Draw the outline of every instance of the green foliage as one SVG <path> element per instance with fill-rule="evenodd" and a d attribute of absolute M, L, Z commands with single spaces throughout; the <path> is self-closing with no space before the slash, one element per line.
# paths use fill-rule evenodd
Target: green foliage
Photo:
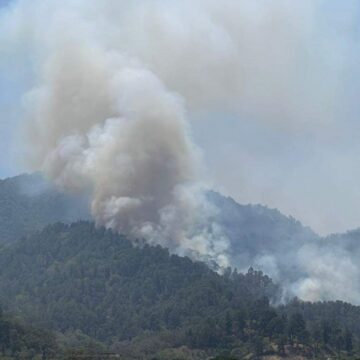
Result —
<path fill-rule="evenodd" d="M 22 323 L 7 314 L 5 316 L 1 311 L 0 320 L 0 351 L 1 357 L 12 359 L 31 359 L 35 358 L 42 359 L 50 359 L 54 357 L 58 351 L 58 348 L 55 336 L 51 332 L 35 328 Z"/>
<path fill-rule="evenodd" d="M 189 258 L 170 255 L 166 249 L 140 244 L 136 247 L 124 237 L 102 229 L 96 229 L 92 223 L 80 222 L 71 225 L 59 223 L 47 227 L 42 231 L 2 248 L 0 252 L 0 300 L 7 310 L 18 312 L 26 322 L 57 332 L 56 338 L 48 332 L 42 336 L 43 342 L 39 344 L 36 335 L 32 346 L 27 332 L 16 330 L 17 336 L 0 323 L 0 344 L 4 344 L 4 353 L 10 352 L 10 356 L 28 351 L 40 352 L 60 348 L 58 358 L 101 358 L 102 354 L 120 354 L 125 359 L 143 359 L 189 358 L 200 359 L 219 354 L 225 358 L 258 358 L 265 355 L 280 354 L 288 355 L 290 348 L 306 357 L 316 354 L 333 354 L 350 356 L 358 347 L 358 308 L 340 302 L 311 304 L 296 300 L 285 306 L 273 307 L 269 299 L 277 299 L 278 288 L 267 275 L 250 268 L 246 275 L 229 269 L 221 276 L 202 263 L 193 262 Z M 9 348 L 9 333 L 12 340 Z"/>
<path fill-rule="evenodd" d="M 339 301 L 331 302 L 317 302 L 315 303 L 305 302 L 295 299 L 288 304 L 279 308 L 281 312 L 290 316 L 296 314 L 300 314 L 303 318 L 307 325 L 307 328 L 314 342 L 335 347 L 340 347 L 346 350 L 352 351 L 354 338 L 360 338 L 360 307 Z"/>
<path fill-rule="evenodd" d="M 222 333 L 225 328 L 229 335 L 235 332 L 241 336 L 245 321 L 244 317 L 252 303 L 253 298 L 259 294 L 269 292 L 273 287 L 271 280 L 266 277 L 261 283 L 250 279 L 261 277 L 260 273 L 252 271 L 247 275 L 233 273 L 229 277 L 220 276 L 201 263 L 195 263 L 186 258 L 170 255 L 164 248 L 147 246 L 135 247 L 123 237 L 102 229 L 96 230 L 92 224 L 82 222 L 71 225 L 57 224 L 48 227 L 42 231 L 9 247 L 3 248 L 0 253 L 0 300 L 11 309 L 20 309 L 28 320 L 64 332 L 70 329 L 78 329 L 88 336 L 104 341 L 114 337 L 118 340 L 130 339 L 145 331 L 158 331 L 164 328 L 168 329 L 191 328 L 194 334 L 203 334 L 195 337 L 192 341 L 203 346 L 216 346 L 223 340 L 218 338 L 217 333 Z"/>
<path fill-rule="evenodd" d="M 292 314 L 288 323 L 288 336 L 292 344 L 294 342 L 305 343 L 308 339 L 309 335 L 306 329 L 306 324 L 303 317 L 300 313 L 296 313 Z"/>

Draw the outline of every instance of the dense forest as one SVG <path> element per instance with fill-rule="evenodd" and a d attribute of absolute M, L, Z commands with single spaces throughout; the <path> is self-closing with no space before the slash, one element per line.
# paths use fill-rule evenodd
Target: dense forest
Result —
<path fill-rule="evenodd" d="M 58 343 L 55 336 L 52 332 L 33 327 L 26 324 L 22 321 L 9 314 L 4 313 L 0 308 L 0 358 L 3 359 L 13 358 L 20 359 L 30 359 L 35 358 L 39 359 L 48 358 L 54 358 L 59 352 Z"/>
<path fill-rule="evenodd" d="M 341 356 L 345 358 L 356 352 L 358 346 L 360 315 L 360 308 L 339 302 L 310 304 L 295 300 L 287 305 L 276 306 L 280 289 L 270 278 L 258 271 L 250 269 L 245 275 L 229 269 L 222 275 L 210 270 L 205 264 L 194 262 L 187 258 L 169 254 L 167 250 L 160 247 L 135 246 L 124 237 L 103 229 L 96 229 L 93 224 L 84 221 L 68 225 L 60 223 L 48 226 L 42 231 L 9 245 L 4 245 L 0 252 L 0 298 L 6 312 L 14 312 L 26 322 L 34 326 L 55 332 L 59 348 L 79 349 L 118 354 L 127 359 L 187 357 L 199 358 L 221 354 L 239 359 L 249 356 L 254 358 L 268 354 L 300 354 L 304 356 Z"/>
<path fill-rule="evenodd" d="M 86 220 L 76 221 L 89 218 L 86 198 L 61 194 L 44 182 L 39 175 L 27 175 L 0 181 L 0 289 L 0 359 L 106 359 L 118 356 L 122 359 L 242 359 L 278 358 L 355 359 L 360 357 L 360 308 L 341 301 L 310 303 L 295 299 L 284 303 L 281 283 L 276 284 L 265 274 L 252 268 L 241 272 L 230 268 L 219 275 L 204 264 L 171 254 L 165 249 L 131 242 L 125 237 L 95 226 Z M 317 235 L 294 219 L 284 216 L 276 210 L 257 205 L 241 205 L 214 192 L 209 192 L 208 198 L 221 209 L 218 221 L 222 224 L 241 263 L 245 263 L 262 246 L 292 244 L 308 239 L 318 239 Z M 357 231 L 341 237 L 351 246 L 357 239 Z M 328 241 L 339 240 L 335 236 Z M 240 238 L 242 247 L 238 248 Z"/>

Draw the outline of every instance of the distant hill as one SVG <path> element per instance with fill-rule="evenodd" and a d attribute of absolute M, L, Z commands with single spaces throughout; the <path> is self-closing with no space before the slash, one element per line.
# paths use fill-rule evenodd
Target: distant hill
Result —
<path fill-rule="evenodd" d="M 63 332 L 72 329 L 79 329 L 90 336 L 103 340 L 116 336 L 122 340 L 130 338 L 142 331 L 183 326 L 194 318 L 204 318 L 208 315 L 220 314 L 228 308 L 236 307 L 258 298 L 275 295 L 277 288 L 268 277 L 256 273 L 251 281 L 244 275 L 236 275 L 236 280 L 231 280 L 212 271 L 203 263 L 194 263 L 190 259 L 169 254 L 165 248 L 151 246 L 137 247 L 125 238 L 102 229 L 96 229 L 92 223 L 82 222 L 69 225 L 58 223 L 47 227 L 42 231 L 4 248 L 0 252 L 0 301 L 11 310 L 20 310 L 28 320 Z M 259 275 L 259 281 L 254 280 Z"/>
<path fill-rule="evenodd" d="M 342 303 L 311 304 L 297 301 L 278 308 L 271 306 L 268 299 L 276 297 L 278 287 L 265 275 L 250 268 L 246 274 L 229 271 L 223 275 L 216 274 L 203 263 L 194 262 L 187 258 L 169 254 L 167 250 L 160 247 L 136 246 L 124 237 L 103 229 L 97 229 L 90 222 L 80 222 L 69 225 L 58 223 L 19 241 L 3 246 L 0 251 L 0 301 L 7 311 L 14 311 L 27 322 L 57 332 L 62 340 L 62 344 L 96 344 L 127 359 L 164 359 L 185 358 L 201 359 L 212 354 L 231 353 L 235 359 L 255 359 L 264 354 L 304 354 L 312 359 L 316 354 L 351 353 L 358 343 L 360 318 L 359 308 Z"/>
<path fill-rule="evenodd" d="M 333 300 L 341 299 L 359 305 L 360 293 L 359 280 L 360 276 L 360 267 L 357 260 L 360 255 L 360 236 L 358 231 L 321 238 L 313 231 L 290 216 L 283 215 L 280 211 L 260 205 L 243 205 L 216 192 L 211 191 L 207 193 L 208 201 L 216 207 L 212 220 L 218 225 L 229 244 L 225 251 L 232 267 L 244 273 L 251 266 L 266 273 L 283 288 L 283 300 L 288 300 L 295 296 L 312 300 L 320 299 Z M 0 181 L 0 244 L 10 243 L 22 236 L 27 236 L 49 224 L 59 221 L 70 224 L 75 221 L 89 219 L 89 205 L 85 195 L 63 194 L 47 183 L 38 175 L 24 175 Z M 341 268 L 335 267 L 336 260 Z"/>
<path fill-rule="evenodd" d="M 360 228 L 357 229 L 351 230 L 350 230 L 345 233 L 339 234 L 333 234 L 326 237 L 325 237 L 323 241 L 330 244 L 334 245 L 341 244 L 342 248 L 356 256 L 360 256 Z"/>
<path fill-rule="evenodd" d="M 42 228 L 46 225 L 56 222 L 62 222 L 69 223 L 80 220 L 86 220 L 90 218 L 88 205 L 85 196 L 62 193 L 49 184 L 38 174 L 22 175 L 0 181 L 0 243 L 12 241 L 24 235 L 28 235 Z M 219 212 L 217 221 L 221 224 L 235 251 L 241 246 L 242 260 L 243 264 L 246 256 L 252 257 L 257 254 L 259 247 L 271 250 L 279 247 L 279 243 L 286 244 L 290 247 L 294 243 L 318 236 L 309 228 L 303 227 L 300 222 L 290 217 L 286 217 L 277 210 L 272 209 L 259 205 L 240 205 L 232 199 L 215 192 L 208 192 L 208 199 L 219 208 Z"/>
<path fill-rule="evenodd" d="M 169 347 L 177 343 L 198 348 L 217 347 L 229 342 L 225 337 L 224 328 L 227 317 L 233 317 L 233 322 L 245 321 L 248 310 L 253 306 L 253 302 L 265 295 L 271 296 L 278 290 L 268 277 L 254 271 L 247 275 L 235 274 L 223 277 L 210 270 L 205 264 L 193 262 L 187 258 L 170 255 L 164 248 L 145 246 L 139 249 L 123 237 L 101 229 L 96 229 L 91 223 L 82 222 L 71 225 L 59 224 L 48 226 L 42 231 L 2 249 L 0 253 L 0 300 L 8 310 L 15 311 L 31 323 L 64 333 L 78 330 L 85 335 L 117 348 L 122 343 L 147 334 L 157 337 L 168 336 Z M 266 301 L 261 307 L 271 309 Z M 241 340 L 234 335 L 230 342 Z M 237 324 L 237 331 L 242 331 Z"/>
<path fill-rule="evenodd" d="M 298 261 L 297 253 L 302 246 L 308 243 L 320 242 L 320 238 L 309 228 L 305 227 L 298 221 L 291 217 L 285 216 L 275 209 L 270 209 L 261 205 L 243 205 L 239 204 L 229 197 L 225 197 L 218 193 L 210 191 L 207 195 L 209 202 L 218 208 L 214 219 L 229 242 L 229 250 L 227 254 L 232 267 L 236 267 L 239 271 L 246 272 L 250 265 L 268 274 L 276 281 L 282 283 L 285 290 L 284 296 L 292 297 L 292 285 L 307 276 L 304 264 Z M 0 244 L 12 242 L 22 236 L 28 236 L 52 223 L 60 221 L 66 223 L 89 219 L 89 205 L 85 196 L 62 193 L 42 179 L 38 173 L 34 175 L 23 175 L 0 181 Z"/>
<path fill-rule="evenodd" d="M 68 222 L 89 218 L 88 209 L 86 198 L 80 196 L 70 195 L 66 195 L 56 190 L 43 180 L 39 174 L 33 175 L 22 175 L 0 181 L 0 243 L 7 243 L 15 240 L 22 236 L 28 235 L 37 230 L 41 229 L 48 224 L 59 221 Z"/>
<path fill-rule="evenodd" d="M 311 228 L 303 226 L 300 222 L 292 217 L 285 216 L 278 209 L 271 209 L 265 206 L 248 204 L 249 205 L 242 205 L 238 203 L 230 197 L 226 197 L 216 192 L 212 191 L 208 193 L 208 197 L 212 203 L 216 205 L 219 210 L 219 219 L 227 236 L 231 239 L 234 247 L 239 246 L 239 239 L 241 239 L 241 246 L 242 250 L 247 249 L 249 254 L 254 255 L 258 252 L 258 248 L 261 247 L 271 250 L 277 249 L 280 243 L 286 243 L 290 247 L 299 242 L 306 241 L 309 239 L 318 239 L 319 237 Z"/>
<path fill-rule="evenodd" d="M 189 359 L 201 359 L 222 354 L 218 359 L 258 359 L 266 355 L 311 358 L 336 357 L 350 359 L 356 358 L 360 335 L 360 308 L 343 302 L 303 302 L 295 299 L 286 305 L 274 306 L 270 301 L 277 301 L 283 282 L 281 277 L 277 278 L 278 285 L 262 272 L 246 268 L 253 264 L 261 268 L 268 266 L 265 260 L 276 256 L 277 266 L 290 278 L 302 274 L 289 259 L 302 245 L 313 242 L 340 245 L 356 254 L 360 231 L 355 231 L 323 239 L 294 219 L 261 205 L 242 205 L 215 192 L 208 192 L 208 198 L 219 210 L 216 218 L 230 242 L 232 260 L 244 274 L 229 269 L 222 275 L 217 274 L 204 264 L 171 254 L 166 249 L 146 245 L 136 246 L 125 237 L 104 229 L 98 229 L 90 222 L 76 220 L 89 218 L 86 197 L 62 194 L 48 184 L 38 175 L 24 175 L 0 181 L 0 301 L 4 309 L 36 327 L 48 329 L 44 346 L 51 351 L 60 347 L 59 358 L 93 358 L 93 351 L 119 353 L 123 359 Z M 9 358 L 20 358 L 19 354 L 36 345 L 27 345 L 27 330 L 23 331 L 25 337 L 20 347 L 7 349 Z M 0 318 L 0 346 L 2 340 Z"/>
<path fill-rule="evenodd" d="M 281 214 L 278 210 L 259 205 L 243 205 L 239 204 L 229 197 L 225 197 L 218 193 L 210 191 L 207 195 L 209 201 L 218 209 L 215 221 L 221 226 L 224 235 L 228 238 L 230 245 L 229 258 L 232 266 L 246 272 L 250 265 L 260 269 L 281 281 L 285 278 L 290 282 L 297 281 L 303 270 L 294 260 L 289 266 L 288 258 L 295 258 L 299 247 L 308 242 L 320 239 L 311 229 L 303 226 L 299 221 Z M 23 175 L 0 181 L 0 243 L 8 243 L 21 237 L 29 235 L 49 224 L 60 221 L 66 223 L 90 219 L 89 206 L 85 196 L 61 193 L 42 179 L 38 173 L 34 175 Z"/>
<path fill-rule="evenodd" d="M 208 196 L 211 202 L 216 205 L 219 210 L 218 215 L 218 222 L 220 223 L 225 234 L 231 243 L 231 249 L 232 263 L 242 270 L 246 270 L 250 266 L 256 266 L 274 274 L 271 264 L 261 260 L 263 255 L 266 260 L 275 255 L 277 264 L 280 269 L 286 269 L 288 279 L 291 280 L 292 272 L 294 272 L 294 278 L 301 270 L 295 268 L 296 264 L 293 263 L 289 269 L 287 261 L 298 248 L 307 242 L 320 241 L 320 237 L 308 227 L 303 226 L 297 219 L 283 215 L 278 209 L 269 209 L 268 207 L 260 205 L 241 205 L 229 197 L 225 197 L 216 192 L 209 192 Z"/>
<path fill-rule="evenodd" d="M 54 333 L 31 326 L 16 318 L 12 315 L 4 312 L 0 309 L 0 358 L 5 360 L 16 359 L 53 359 L 59 354 L 60 350 L 59 344 Z"/>

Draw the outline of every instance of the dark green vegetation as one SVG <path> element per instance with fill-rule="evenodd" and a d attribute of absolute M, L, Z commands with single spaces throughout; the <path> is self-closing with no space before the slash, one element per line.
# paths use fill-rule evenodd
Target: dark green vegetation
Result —
<path fill-rule="evenodd" d="M 55 336 L 51 332 L 31 327 L 14 318 L 14 317 L 4 313 L 0 309 L 0 358 L 16 358 L 27 359 L 36 358 L 40 359 L 45 358 L 53 358 L 58 352 L 58 347 Z"/>
<path fill-rule="evenodd" d="M 295 299 L 285 306 L 279 304 L 282 289 L 263 273 L 250 269 L 245 275 L 229 269 L 221 276 L 203 264 L 170 254 L 162 247 L 135 246 L 124 237 L 102 229 L 96 229 L 93 224 L 85 221 L 70 223 L 88 217 L 86 200 L 78 197 L 63 195 L 47 185 L 39 176 L 21 176 L 0 181 L 0 245 L 0 301 L 6 315 L 0 315 L 0 359 L 108 359 L 119 353 L 122 359 L 254 359 L 268 356 L 324 359 L 328 358 L 351 359 L 360 358 L 360 307 L 340 302 L 306 303 Z M 260 206 L 241 205 L 212 191 L 208 196 L 221 210 L 219 220 L 224 227 L 240 263 L 245 265 L 264 245 L 284 248 L 284 255 L 294 243 L 318 236 L 293 219 L 283 216 L 280 212 Z M 358 232 L 351 232 L 344 238 L 349 247 L 358 240 Z M 241 239 L 241 248 L 236 247 Z"/>
<path fill-rule="evenodd" d="M 269 300 L 277 297 L 278 289 L 268 277 L 252 269 L 245 275 L 230 271 L 221 276 L 209 269 L 206 265 L 173 255 L 161 247 L 135 247 L 125 238 L 102 229 L 96 229 L 90 222 L 81 222 L 70 225 L 58 224 L 48 226 L 42 231 L 2 248 L 0 252 L 0 299 L 6 311 L 15 311 L 28 323 L 57 332 L 58 348 L 75 347 L 93 348 L 93 352 L 109 351 L 122 354 L 123 358 L 135 359 L 144 358 L 201 358 L 206 355 L 227 353 L 240 359 L 248 355 L 254 357 L 266 354 L 279 354 L 293 352 L 309 356 L 316 354 L 352 354 L 358 343 L 360 314 L 359 308 L 341 303 L 309 304 L 295 301 L 288 305 L 277 308 L 270 305 Z"/>

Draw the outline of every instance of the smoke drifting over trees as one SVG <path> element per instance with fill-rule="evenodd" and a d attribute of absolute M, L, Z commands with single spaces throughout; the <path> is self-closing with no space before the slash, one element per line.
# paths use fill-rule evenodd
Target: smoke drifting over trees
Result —
<path fill-rule="evenodd" d="M 27 166 L 32 170 L 41 170 L 55 183 L 68 191 L 90 193 L 92 213 L 96 223 L 126 234 L 134 239 L 143 238 L 151 244 L 161 244 L 174 252 L 226 266 L 242 267 L 251 263 L 268 270 L 272 276 L 288 284 L 288 291 L 307 299 L 335 298 L 341 286 L 342 299 L 360 302 L 360 291 L 355 285 L 347 292 L 348 283 L 358 283 L 360 270 L 353 253 L 339 243 L 321 241 L 315 235 L 298 242 L 289 239 L 274 246 L 265 243 L 243 262 L 241 242 L 234 255 L 234 242 L 227 234 L 219 219 L 219 208 L 204 195 L 201 175 L 202 169 L 201 153 L 192 140 L 189 114 L 196 112 L 224 111 L 289 129 L 310 128 L 313 124 L 330 125 L 336 121 L 339 103 L 335 89 L 338 80 L 333 70 L 344 60 L 340 57 L 335 61 L 326 58 L 326 41 L 321 41 L 315 19 L 322 1 L 274 2 L 226 0 L 221 2 L 209 0 L 189 1 L 137 1 L 35 0 L 14 2 L 0 18 L 1 40 L 5 53 L 21 53 L 25 46 L 31 54 L 30 60 L 36 81 L 24 98 L 27 116 L 24 125 Z M 328 81 L 325 85 L 320 81 L 325 75 Z M 336 294 L 331 288 L 338 285 Z"/>

